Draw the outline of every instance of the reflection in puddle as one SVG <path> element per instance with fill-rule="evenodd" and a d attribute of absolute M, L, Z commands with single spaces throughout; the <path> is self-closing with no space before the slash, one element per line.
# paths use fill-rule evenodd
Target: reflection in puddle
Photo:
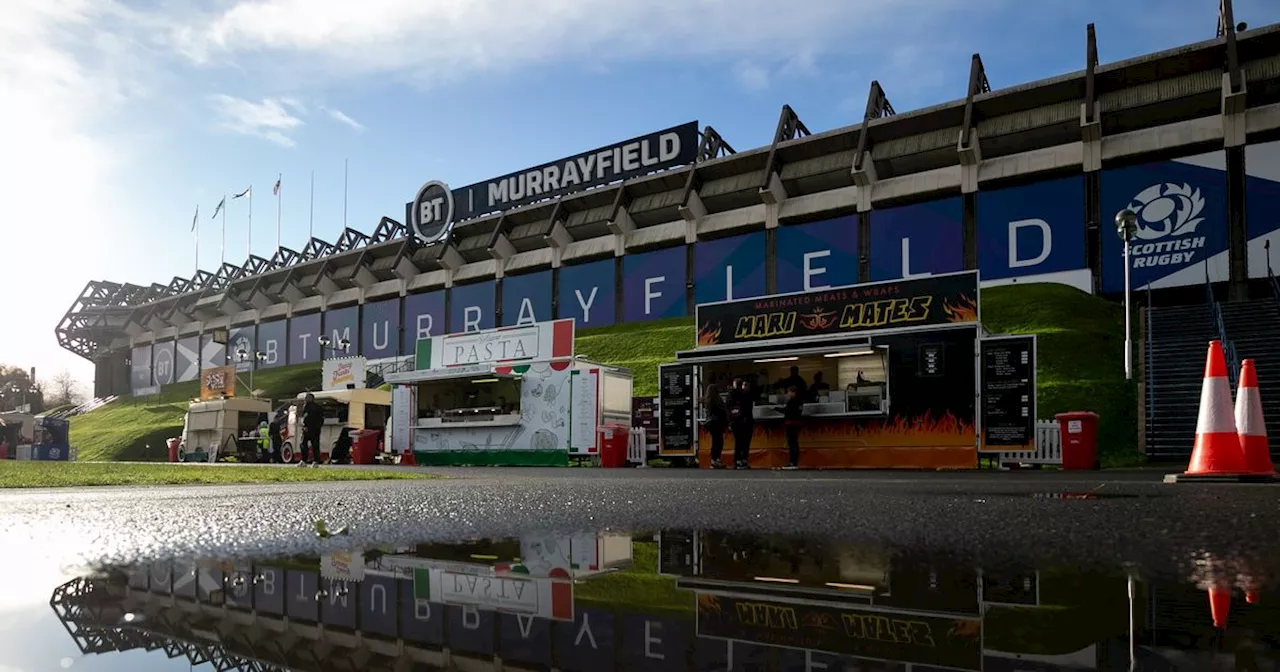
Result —
<path fill-rule="evenodd" d="M 1280 619 L 1259 581 L 1231 559 L 1200 557 L 1195 575 L 1182 584 L 1146 580 L 1136 570 L 1083 574 L 1068 566 L 977 568 L 940 555 L 877 546 L 699 531 L 668 531 L 656 535 L 584 534 L 370 549 L 309 558 L 152 564 L 69 581 L 55 590 L 49 603 L 82 654 L 151 650 L 148 663 L 184 666 L 211 663 L 215 669 L 380 670 L 436 669 L 681 670 L 994 670 L 1141 669 L 1146 670 L 1275 669 Z"/>

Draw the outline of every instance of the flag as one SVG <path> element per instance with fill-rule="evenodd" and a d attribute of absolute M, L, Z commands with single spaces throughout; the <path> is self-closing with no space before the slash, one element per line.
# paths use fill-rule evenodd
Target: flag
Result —
<path fill-rule="evenodd" d="M 281 185 L 281 178 L 278 177 L 278 179 L 273 188 L 273 194 L 278 196 L 280 191 Z"/>
<path fill-rule="evenodd" d="M 191 230 L 193 232 L 196 230 L 199 212 L 197 204 L 195 211 L 195 215 L 193 216 L 193 220 Z"/>
<path fill-rule="evenodd" d="M 219 203 L 216 207 L 211 219 L 216 219 L 219 213 L 225 205 L 225 196 Z"/>
<path fill-rule="evenodd" d="M 238 199 L 251 194 L 251 186 L 240 193 L 233 196 L 233 199 Z"/>

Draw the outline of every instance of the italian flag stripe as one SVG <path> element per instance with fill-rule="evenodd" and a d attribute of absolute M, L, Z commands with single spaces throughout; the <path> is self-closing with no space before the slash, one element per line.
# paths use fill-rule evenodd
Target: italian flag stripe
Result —
<path fill-rule="evenodd" d="M 552 358 L 555 359 L 569 357 L 573 356 L 574 322 L 571 320 L 558 320 L 553 323 Z"/>

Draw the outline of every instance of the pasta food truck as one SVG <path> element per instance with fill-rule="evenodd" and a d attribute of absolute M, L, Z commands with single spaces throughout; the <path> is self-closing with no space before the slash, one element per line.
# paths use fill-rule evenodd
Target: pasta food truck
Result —
<path fill-rule="evenodd" d="M 692 350 L 677 353 L 675 362 L 660 367 L 660 457 L 694 459 L 701 467 L 711 466 L 711 439 L 705 423 L 705 400 L 713 393 L 728 401 L 730 386 L 740 380 L 754 404 L 749 449 L 750 467 L 778 468 L 789 462 L 782 410 L 791 387 L 802 397 L 799 437 L 801 468 L 974 468 L 980 453 L 1034 450 L 1036 413 L 1036 342 L 1034 336 L 990 336 L 981 325 L 978 273 L 962 272 L 699 305 L 696 309 L 697 342 Z M 732 461 L 735 438 L 724 436 L 723 461 Z"/>
<path fill-rule="evenodd" d="M 605 436 L 618 435 L 625 455 L 625 440 L 630 423 L 632 377 L 629 371 L 574 357 L 574 320 L 566 319 L 479 331 L 443 335 L 417 340 L 414 371 L 386 375 L 387 381 L 394 384 L 392 406 L 392 444 L 396 452 L 409 453 L 419 465 L 566 465 L 571 456 L 605 455 Z M 615 425 L 622 432 L 600 431 Z"/>

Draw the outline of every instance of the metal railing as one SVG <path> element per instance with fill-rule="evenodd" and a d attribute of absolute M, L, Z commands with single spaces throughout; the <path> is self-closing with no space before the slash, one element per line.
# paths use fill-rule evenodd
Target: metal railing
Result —
<path fill-rule="evenodd" d="M 1153 372 L 1154 367 L 1153 328 L 1152 308 L 1153 302 L 1150 284 L 1146 288 L 1145 331 L 1145 360 L 1143 370 L 1144 377 L 1145 417 L 1146 436 L 1150 438 L 1153 428 L 1153 420 L 1155 416 L 1156 400 L 1156 391 Z"/>
<path fill-rule="evenodd" d="M 1036 421 L 1036 438 L 1035 449 L 1030 451 L 1005 451 L 1000 453 L 999 462 L 1002 466 L 1008 464 L 1021 464 L 1060 465 L 1062 461 L 1062 446 L 1059 422 L 1055 420 L 1047 420 L 1041 419 Z"/>
<path fill-rule="evenodd" d="M 1228 379 L 1231 389 L 1235 389 L 1239 370 L 1239 364 L 1234 345 L 1227 337 L 1227 333 L 1220 305 L 1214 294 L 1208 272 L 1208 264 L 1206 260 L 1205 265 L 1205 287 L 1207 301 L 1216 326 L 1218 338 L 1223 348 L 1228 370 Z"/>
<path fill-rule="evenodd" d="M 1267 275 L 1273 299 L 1280 305 L 1280 283 L 1273 272 L 1270 260 L 1270 240 L 1267 240 L 1264 245 L 1266 257 Z"/>

